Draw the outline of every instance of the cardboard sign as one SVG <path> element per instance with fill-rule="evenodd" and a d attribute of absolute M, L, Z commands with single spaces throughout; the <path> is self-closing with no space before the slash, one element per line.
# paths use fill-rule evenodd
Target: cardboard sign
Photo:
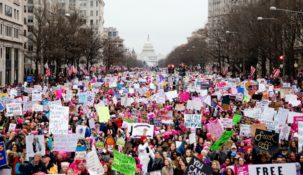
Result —
<path fill-rule="evenodd" d="M 7 157 L 6 153 L 5 144 L 4 142 L 0 142 L 0 167 L 4 167 L 3 166 L 7 165 Z"/>
<path fill-rule="evenodd" d="M 265 152 L 269 152 L 270 154 L 274 154 L 278 151 L 279 147 L 279 134 L 274 132 L 271 132 L 263 130 L 257 129 L 254 138 L 254 146 L 257 152 L 258 153 Z"/>
<path fill-rule="evenodd" d="M 107 123 L 110 118 L 110 114 L 109 109 L 107 106 L 96 105 L 95 107 L 98 115 L 99 117 L 99 122 L 103 123 Z"/>
<path fill-rule="evenodd" d="M 49 133 L 56 134 L 68 134 L 68 130 L 69 114 L 69 107 L 67 107 L 54 105 L 50 107 L 49 125 Z"/>
<path fill-rule="evenodd" d="M 211 146 L 211 150 L 216 151 L 216 150 L 220 150 L 223 145 L 232 137 L 233 133 L 233 131 L 225 131 L 217 141 Z"/>
<path fill-rule="evenodd" d="M 186 170 L 185 175 L 210 175 L 212 173 L 212 169 L 209 165 L 205 164 L 200 160 L 195 157 L 193 157 L 190 162 Z"/>
<path fill-rule="evenodd" d="M 6 109 L 7 111 L 6 116 L 19 116 L 23 114 L 22 111 L 22 107 L 21 103 L 8 103 L 10 104 L 6 104 Z"/>
<path fill-rule="evenodd" d="M 282 141 L 280 140 L 285 140 L 285 141 L 289 140 L 289 136 L 291 128 L 286 124 L 282 125 L 280 129 L 279 140 Z"/>
<path fill-rule="evenodd" d="M 201 115 L 199 114 L 184 114 L 184 123 L 186 128 L 201 128 L 202 123 L 201 120 Z"/>
<path fill-rule="evenodd" d="M 11 131 L 15 131 L 16 127 L 16 124 L 14 123 L 10 123 L 9 127 L 9 131 L 8 129 L 9 133 Z"/>
<path fill-rule="evenodd" d="M 145 134 L 149 139 L 153 138 L 154 129 L 154 125 L 150 125 L 145 123 L 128 123 L 128 132 L 131 133 L 131 137 L 135 138 L 139 138 Z"/>
<path fill-rule="evenodd" d="M 257 123 L 259 124 L 255 123 L 251 125 L 252 135 L 253 138 L 255 135 L 256 129 L 265 130 L 266 130 L 266 124 L 262 123 Z"/>
<path fill-rule="evenodd" d="M 76 134 L 58 134 L 54 135 L 53 151 L 60 151 L 71 152 L 75 152 L 76 150 L 78 139 L 78 135 Z"/>
<path fill-rule="evenodd" d="M 86 98 L 85 99 L 85 103 L 84 104 L 88 106 L 93 106 L 94 105 L 95 93 L 91 92 L 87 92 Z"/>
<path fill-rule="evenodd" d="M 296 175 L 296 164 L 294 163 L 284 163 L 282 164 L 268 164 L 250 165 L 248 166 L 249 172 L 250 175 Z"/>
<path fill-rule="evenodd" d="M 136 162 L 134 158 L 118 152 L 119 151 L 114 150 L 113 152 L 114 156 L 113 164 L 112 165 L 112 169 L 123 174 L 128 175 L 135 175 L 136 167 Z"/>

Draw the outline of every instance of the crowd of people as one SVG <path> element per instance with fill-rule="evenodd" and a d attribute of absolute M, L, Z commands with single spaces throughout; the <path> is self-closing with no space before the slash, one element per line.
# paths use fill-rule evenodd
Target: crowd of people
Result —
<path fill-rule="evenodd" d="M 129 156 L 135 160 L 135 167 L 129 163 L 129 169 L 135 168 L 130 174 L 143 175 L 174 175 L 193 174 L 194 158 L 198 159 L 209 171 L 211 175 L 249 175 L 249 165 L 261 165 L 290 163 L 294 164 L 296 175 L 303 175 L 303 156 L 300 129 L 300 116 L 303 116 L 302 101 L 303 94 L 297 86 L 283 82 L 273 85 L 271 79 L 245 79 L 224 77 L 187 71 L 185 75 L 169 74 L 164 68 L 156 72 L 145 70 L 117 72 L 112 74 L 102 75 L 91 74 L 81 79 L 74 77 L 65 82 L 50 85 L 29 83 L 3 87 L 0 94 L 0 130 L 1 136 L 0 143 L 0 174 L 25 175 L 51 174 L 84 175 L 101 173 L 107 175 L 126 174 L 114 165 L 115 161 L 114 151 Z M 67 133 L 63 132 L 65 123 L 61 119 L 56 124 L 54 118 L 61 115 L 65 118 L 68 124 L 66 128 Z M 57 105 L 59 110 L 68 108 L 68 116 L 64 116 L 65 111 L 54 112 Z M 92 160 L 88 158 L 89 152 L 97 155 L 98 159 Z M 77 135 L 75 145 L 71 144 L 74 136 Z M 70 144 L 56 145 L 59 141 Z M 21 104 L 22 112 L 18 111 Z M 92 167 L 97 162 L 99 166 Z M 60 134 L 61 138 L 55 135 Z M 70 138 L 69 143 L 66 138 Z"/>

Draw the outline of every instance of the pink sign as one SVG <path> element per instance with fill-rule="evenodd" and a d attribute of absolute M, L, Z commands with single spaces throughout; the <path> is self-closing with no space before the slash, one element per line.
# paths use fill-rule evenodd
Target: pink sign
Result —
<path fill-rule="evenodd" d="M 216 140 L 217 138 L 218 140 L 224 131 L 222 123 L 221 124 L 220 120 L 216 119 L 217 120 L 210 121 L 207 126 L 208 132 L 210 132 L 214 137 L 215 135 Z"/>
<path fill-rule="evenodd" d="M 293 120 L 292 129 L 293 132 L 298 132 L 298 123 L 299 121 L 303 121 L 303 116 L 294 116 Z"/>
<path fill-rule="evenodd" d="M 187 92 L 183 92 L 179 94 L 180 100 L 182 102 L 187 102 L 189 100 L 190 96 L 191 95 Z"/>
<path fill-rule="evenodd" d="M 238 175 L 249 175 L 248 170 L 248 165 L 245 165 L 241 166 L 236 166 L 235 169 L 235 174 Z"/>

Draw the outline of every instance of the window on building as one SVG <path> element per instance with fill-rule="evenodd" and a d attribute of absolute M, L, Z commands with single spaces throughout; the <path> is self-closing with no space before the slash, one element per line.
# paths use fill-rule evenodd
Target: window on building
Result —
<path fill-rule="evenodd" d="M 98 3 L 99 4 L 97 0 L 96 2 L 96 7 L 98 7 Z"/>
<path fill-rule="evenodd" d="M 14 9 L 14 18 L 16 19 L 17 16 L 16 9 Z"/>
<path fill-rule="evenodd" d="M 14 29 L 14 36 L 15 38 L 19 38 L 19 30 L 18 29 Z"/>
<path fill-rule="evenodd" d="M 33 16 L 28 16 L 28 23 L 33 23 Z"/>
<path fill-rule="evenodd" d="M 32 52 L 33 50 L 33 45 L 31 44 L 28 45 L 28 50 Z"/>
<path fill-rule="evenodd" d="M 27 36 L 27 32 L 28 31 L 24 30 L 24 36 Z"/>
<path fill-rule="evenodd" d="M 12 27 L 8 26 L 6 26 L 5 29 L 6 36 L 7 36 L 11 37 L 12 35 Z"/>
<path fill-rule="evenodd" d="M 90 11 L 90 16 L 93 16 L 93 10 Z"/>
<path fill-rule="evenodd" d="M 11 7 L 7 5 L 5 5 L 5 15 L 9 17 L 12 17 L 12 7 Z"/>
<path fill-rule="evenodd" d="M 3 52 L 1 47 L 0 49 L 0 58 L 1 60 L 3 56 Z"/>
<path fill-rule="evenodd" d="M 98 16 L 98 10 L 96 10 L 96 16 Z"/>
<path fill-rule="evenodd" d="M 90 1 L 90 6 L 93 7 L 93 1 Z"/>
<path fill-rule="evenodd" d="M 28 26 L 28 32 L 33 32 L 33 26 Z"/>
<path fill-rule="evenodd" d="M 17 10 L 17 20 L 19 20 L 19 10 Z"/>
<path fill-rule="evenodd" d="M 113 37 L 116 37 L 117 33 L 115 32 L 113 32 Z"/>
<path fill-rule="evenodd" d="M 33 6 L 28 6 L 28 13 L 33 13 Z"/>
<path fill-rule="evenodd" d="M 28 4 L 33 4 L 33 0 L 28 0 Z"/>
<path fill-rule="evenodd" d="M 27 20 L 24 16 L 24 24 L 27 24 Z"/>
<path fill-rule="evenodd" d="M 25 5 L 24 7 L 24 13 L 28 12 L 27 11 L 27 9 Z"/>
<path fill-rule="evenodd" d="M 90 25 L 93 25 L 93 20 L 90 20 Z"/>
<path fill-rule="evenodd" d="M 4 13 L 3 12 L 3 3 L 0 3 L 0 14 Z"/>
<path fill-rule="evenodd" d="M 4 34 L 3 33 L 3 24 L 0 24 L 0 35 Z"/>

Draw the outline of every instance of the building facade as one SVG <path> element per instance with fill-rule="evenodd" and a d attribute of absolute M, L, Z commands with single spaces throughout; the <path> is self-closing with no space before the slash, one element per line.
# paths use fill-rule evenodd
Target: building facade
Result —
<path fill-rule="evenodd" d="M 24 17 L 24 8 L 25 0 L 1 0 L 0 3 L 0 85 L 3 86 L 6 84 L 18 83 L 24 81 L 24 38 L 24 34 L 25 27 L 24 20 L 23 15 Z"/>
<path fill-rule="evenodd" d="M 152 43 L 150 41 L 148 36 L 147 42 L 144 44 L 141 54 L 138 56 L 139 60 L 143 61 L 147 66 L 152 67 L 158 66 L 158 55 L 156 53 Z"/>

